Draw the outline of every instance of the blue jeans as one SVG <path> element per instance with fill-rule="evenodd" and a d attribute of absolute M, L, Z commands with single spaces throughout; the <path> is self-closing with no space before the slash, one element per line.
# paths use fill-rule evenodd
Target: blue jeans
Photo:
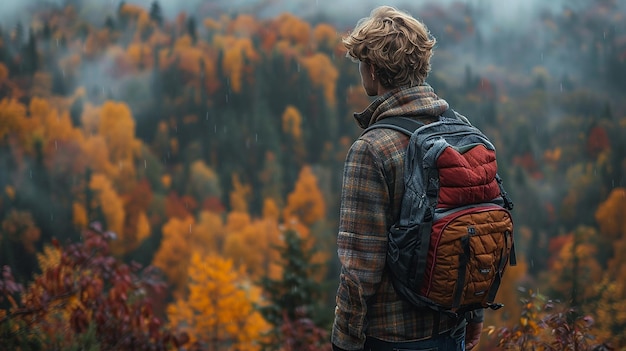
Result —
<path fill-rule="evenodd" d="M 369 337 L 367 338 L 364 349 L 366 351 L 465 351 L 465 323 L 461 323 L 459 327 L 453 330 L 425 340 L 402 342 L 387 342 Z"/>

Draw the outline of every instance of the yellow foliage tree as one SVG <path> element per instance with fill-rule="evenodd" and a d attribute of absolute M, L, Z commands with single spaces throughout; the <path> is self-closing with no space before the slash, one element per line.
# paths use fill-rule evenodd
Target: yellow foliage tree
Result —
<path fill-rule="evenodd" d="M 597 251 L 597 247 L 593 242 L 598 233 L 594 228 L 581 226 L 572 233 L 565 237 L 562 245 L 551 262 L 549 271 L 542 274 L 543 278 L 547 282 L 547 286 L 562 297 L 570 299 L 576 304 L 584 305 L 591 299 L 595 297 L 594 286 L 600 283 L 602 276 L 602 268 L 595 257 Z"/>
<path fill-rule="evenodd" d="M 278 222 L 280 215 L 280 211 L 274 199 L 270 198 L 266 198 L 264 201 L 262 213 L 263 214 L 263 218 L 268 219 L 275 220 L 278 224 Z"/>
<path fill-rule="evenodd" d="M 626 188 L 617 188 L 612 191 L 607 199 L 596 210 L 595 216 L 602 234 L 607 236 L 612 249 L 613 255 L 607 262 L 607 267 L 604 271 L 602 282 L 594 286 L 599 298 L 593 309 L 600 334 L 599 336 L 611 341 L 614 346 L 624 347 L 626 343 L 626 257 L 622 253 L 626 252 L 626 212 L 623 204 L 626 199 Z"/>
<path fill-rule="evenodd" d="M 302 136 L 301 124 L 302 122 L 302 117 L 300 113 L 297 108 L 291 105 L 288 105 L 283 113 L 282 118 L 282 128 L 284 132 L 292 136 L 296 140 L 300 140 Z"/>
<path fill-rule="evenodd" d="M 317 179 L 310 166 L 305 166 L 301 170 L 294 190 L 287 197 L 286 205 L 283 211 L 283 225 L 286 230 L 293 230 L 298 233 L 302 240 L 304 246 L 302 250 L 309 251 L 313 250 L 312 263 L 323 265 L 328 259 L 330 253 L 319 250 L 315 250 L 317 243 L 316 239 L 311 233 L 310 227 L 317 222 L 325 217 L 326 207 L 322 192 L 320 190 L 317 183 Z M 315 278 L 322 279 L 325 273 L 324 269 L 319 269 Z"/>
<path fill-rule="evenodd" d="M 128 45 L 126 52 L 129 61 L 133 64 L 135 68 L 140 69 L 144 69 L 152 67 L 153 63 L 153 50 L 150 46 L 143 42 L 133 42 Z"/>
<path fill-rule="evenodd" d="M 264 276 L 275 276 L 281 271 L 271 264 L 277 261 L 276 252 L 273 247 L 280 244 L 280 231 L 277 221 L 270 217 L 251 221 L 241 229 L 236 231 L 229 231 L 224 241 L 223 256 L 232 259 L 239 267 L 243 267 L 252 279 L 257 280 Z"/>
<path fill-rule="evenodd" d="M 237 93 L 240 92 L 244 83 L 242 78 L 247 77 L 250 81 L 253 77 L 252 72 L 248 72 L 251 64 L 255 63 L 260 58 L 254 47 L 254 45 L 249 37 L 240 37 L 217 35 L 214 38 L 214 45 L 222 51 L 224 55 L 222 63 L 222 70 L 230 77 L 230 85 L 233 91 Z"/>
<path fill-rule="evenodd" d="M 611 238 L 614 239 L 621 237 L 626 237 L 626 206 L 623 205 L 626 203 L 626 188 L 614 188 L 605 202 L 601 204 L 596 211 L 595 216 L 602 234 L 607 235 Z"/>
<path fill-rule="evenodd" d="M 119 167 L 119 179 L 132 179 L 135 174 L 135 157 L 139 154 L 141 142 L 135 138 L 135 122 L 130 109 L 126 104 L 121 102 L 107 101 L 102 106 L 99 120 L 98 133 L 104 138 L 109 152 L 110 162 Z"/>
<path fill-rule="evenodd" d="M 189 294 L 187 298 L 180 298 L 167 307 L 167 314 L 171 325 L 187 332 L 193 342 L 208 346 L 209 350 L 228 350 L 254 351 L 262 349 L 259 343 L 263 338 L 264 333 L 269 329 L 269 325 L 255 309 L 254 304 L 260 302 L 260 290 L 248 282 L 242 270 L 235 268 L 232 261 L 221 258 L 215 254 L 203 257 L 198 254 L 193 254 L 188 268 L 189 288 Z"/>
<path fill-rule="evenodd" d="M 87 211 L 84 205 L 80 203 L 75 201 L 72 206 L 72 218 L 75 228 L 79 229 L 86 228 L 89 222 Z"/>
<path fill-rule="evenodd" d="M 211 211 L 201 211 L 196 225 L 193 229 L 194 247 L 200 254 L 216 254 L 221 253 L 225 237 L 225 227 L 221 216 Z"/>
<path fill-rule="evenodd" d="M 228 30 L 229 34 L 241 37 L 251 37 L 260 31 L 261 25 L 256 19 L 253 15 L 247 14 L 239 14 L 234 20 L 229 23 Z"/>
<path fill-rule="evenodd" d="M 626 278 L 626 262 L 622 255 L 617 255 L 610 263 L 610 270 L 605 274 L 601 283 L 593 285 L 595 291 L 598 295 L 598 299 L 592 308 L 599 332 L 598 336 L 602 339 L 610 340 L 613 345 L 623 348 L 626 344 Z M 626 240 L 621 240 L 614 244 L 615 252 L 624 252 L 626 249 Z"/>
<path fill-rule="evenodd" d="M 117 177 L 119 168 L 115 166 L 110 162 L 109 151 L 102 135 L 92 135 L 87 137 L 82 145 L 88 166 L 94 173 L 99 173 L 107 175 L 110 179 L 114 179 Z"/>
<path fill-rule="evenodd" d="M 163 271 L 169 282 L 173 285 L 176 295 L 182 294 L 187 284 L 187 272 L 193 248 L 191 238 L 195 221 L 193 217 L 189 216 L 183 219 L 172 217 L 162 228 L 162 238 L 160 246 L 153 259 L 153 265 L 157 267 Z"/>
<path fill-rule="evenodd" d="M 316 25 L 313 31 L 313 36 L 316 44 L 319 47 L 333 48 L 338 42 L 339 36 L 336 30 L 332 25 L 325 23 L 321 23 Z"/>
<path fill-rule="evenodd" d="M 125 244 L 124 235 L 124 227 L 125 213 L 123 201 L 114 188 L 109 178 L 102 174 L 93 174 L 88 187 L 95 193 L 95 199 L 97 206 L 99 206 L 105 218 L 107 230 L 114 232 L 119 239 L 111 242 L 111 250 L 116 255 L 121 255 L 125 253 L 128 248 Z"/>
<path fill-rule="evenodd" d="M 51 106 L 46 99 L 38 98 L 33 98 L 30 102 L 28 110 L 33 123 L 36 127 L 31 136 L 34 138 L 40 138 L 45 143 L 57 141 L 77 140 L 81 139 L 80 131 L 73 127 L 68 111 L 61 113 Z"/>
<path fill-rule="evenodd" d="M 25 118 L 26 112 L 26 107 L 15 99 L 9 99 L 5 98 L 0 101 L 0 141 L 1 143 L 6 135 L 12 135 L 23 139 L 25 134 L 23 131 L 27 122 Z"/>
<path fill-rule="evenodd" d="M 307 70 L 310 78 L 313 85 L 322 88 L 324 93 L 324 96 L 329 106 L 335 106 L 336 102 L 336 83 L 339 76 L 339 72 L 327 54 L 317 52 L 311 56 L 303 57 L 299 60 Z"/>
<path fill-rule="evenodd" d="M 285 13 L 276 18 L 276 23 L 279 25 L 278 32 L 281 38 L 288 40 L 292 44 L 305 48 L 307 47 L 311 40 L 311 27 L 309 23 L 289 13 Z"/>
<path fill-rule="evenodd" d="M 137 5 L 125 3 L 123 3 L 119 9 L 119 13 L 121 17 L 124 17 L 128 20 L 138 20 L 138 18 L 145 14 L 147 15 L 147 14 L 146 10 L 142 7 Z"/>
<path fill-rule="evenodd" d="M 317 221 L 324 218 L 326 210 L 325 201 L 317 183 L 317 179 L 310 166 L 304 166 L 301 170 L 297 181 L 295 185 L 295 189 L 287 196 L 287 204 L 283 211 L 283 220 L 288 223 L 293 216 L 305 225 L 309 226 L 313 224 Z"/>
<path fill-rule="evenodd" d="M 233 185 L 233 189 L 230 194 L 230 205 L 233 212 L 239 212 L 246 213 L 248 210 L 248 206 L 249 198 L 251 194 L 252 190 L 250 185 L 246 185 L 242 184 L 237 174 L 233 174 L 232 179 Z"/>
<path fill-rule="evenodd" d="M 2 86 L 8 79 L 9 75 L 9 71 L 5 64 L 1 63 L 0 64 L 0 86 Z"/>

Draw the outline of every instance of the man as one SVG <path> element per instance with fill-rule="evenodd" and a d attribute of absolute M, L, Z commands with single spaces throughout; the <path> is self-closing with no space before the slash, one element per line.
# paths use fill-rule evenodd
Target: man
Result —
<path fill-rule="evenodd" d="M 398 219 L 403 192 L 404 160 L 409 138 L 401 132 L 384 128 L 370 130 L 353 143 L 345 160 L 338 240 L 338 253 L 341 264 L 340 282 L 336 298 L 335 319 L 332 332 L 333 350 L 468 350 L 474 348 L 479 340 L 482 327 L 482 310 L 470 320 L 459 320 L 425 307 L 416 307 L 403 299 L 395 292 L 385 265 L 387 250 L 387 230 Z M 430 34 L 425 25 L 408 14 L 387 5 L 373 9 L 370 16 L 359 21 L 354 29 L 343 41 L 349 58 L 358 61 L 363 87 L 368 96 L 377 97 L 364 112 L 354 114 L 360 128 L 365 128 L 382 119 L 393 116 L 410 117 L 425 123 L 433 122 L 449 107 L 446 101 L 438 97 L 425 81 L 431 68 L 430 61 L 436 41 Z"/>

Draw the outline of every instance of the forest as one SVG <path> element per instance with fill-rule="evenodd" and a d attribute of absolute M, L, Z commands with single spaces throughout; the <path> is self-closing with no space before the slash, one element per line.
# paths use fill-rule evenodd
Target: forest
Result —
<path fill-rule="evenodd" d="M 302 16 L 288 11 L 265 17 L 250 9 L 227 10 L 208 0 L 193 11 L 166 15 L 158 0 L 146 6 L 123 0 L 113 7 L 86 0 L 63 0 L 29 8 L 29 20 L 3 15 L 0 22 L 0 350 L 328 350 L 339 270 L 335 244 L 343 162 L 350 145 L 361 133 L 352 116 L 370 103 L 361 86 L 358 66 L 346 58 L 341 39 L 355 23 L 322 14 Z M 506 307 L 487 313 L 479 350 L 626 350 L 626 92 L 626 4 L 619 0 L 566 1 L 535 12 L 524 26 L 486 25 L 491 15 L 483 1 L 421 2 L 400 7 L 424 21 L 438 42 L 428 82 L 438 94 L 485 132 L 497 148 L 499 172 L 514 202 L 515 239 L 519 265 L 509 268 L 497 297 Z"/>

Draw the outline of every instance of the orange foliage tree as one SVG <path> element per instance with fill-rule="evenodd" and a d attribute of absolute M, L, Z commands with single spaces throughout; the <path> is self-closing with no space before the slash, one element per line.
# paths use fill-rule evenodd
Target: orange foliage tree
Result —
<path fill-rule="evenodd" d="M 609 259 L 600 284 L 594 284 L 598 297 L 597 301 L 593 306 L 600 333 L 604 338 L 612 341 L 613 345 L 623 348 L 626 344 L 626 300 L 626 257 L 621 253 L 626 252 L 626 211 L 623 204 L 626 199 L 626 188 L 615 188 L 604 202 L 597 209 L 595 215 L 602 235 L 606 237 L 606 241 L 611 248 L 612 255 Z"/>
<path fill-rule="evenodd" d="M 104 139 L 109 151 L 110 162 L 119 169 L 116 175 L 118 183 L 122 183 L 121 179 L 133 179 L 135 175 L 135 161 L 138 154 L 141 142 L 135 138 L 135 122 L 130 109 L 125 103 L 108 101 L 102 105 L 99 121 L 98 132 Z"/>
<path fill-rule="evenodd" d="M 250 185 L 244 184 L 240 181 L 238 174 L 232 174 L 232 181 L 233 189 L 230 194 L 230 204 L 232 211 L 245 213 L 248 212 L 248 208 L 249 198 L 251 194 L 252 189 Z"/>
<path fill-rule="evenodd" d="M 242 269 L 236 269 L 233 262 L 215 255 L 202 256 L 196 253 L 192 255 L 188 268 L 189 292 L 187 297 L 178 299 L 167 307 L 167 314 L 172 327 L 185 331 L 190 337 L 192 342 L 203 349 L 216 350 L 235 349 L 245 351 L 261 350 L 260 342 L 263 338 L 263 334 L 268 330 L 268 324 L 256 310 L 254 305 L 260 302 L 260 290 L 248 282 Z"/>
<path fill-rule="evenodd" d="M 626 203 L 626 188 L 614 188 L 609 196 L 598 208 L 595 213 L 595 217 L 598 224 L 603 235 L 607 235 L 609 238 L 614 239 L 622 238 L 626 237 L 626 206 L 623 205 Z"/>
<path fill-rule="evenodd" d="M 303 223 L 304 225 L 309 226 L 325 217 L 326 207 L 323 195 L 318 186 L 317 179 L 310 166 L 303 166 L 299 174 L 298 179 L 295 185 L 295 189 L 288 195 L 286 205 L 283 211 L 283 218 L 286 223 L 295 219 Z"/>
<path fill-rule="evenodd" d="M 14 252 L 7 252 L 7 250 L 14 250 L 7 242 L 19 243 L 27 253 L 34 254 L 36 251 L 36 245 L 39 240 L 41 235 L 41 231 L 36 225 L 30 212 L 25 211 L 11 210 L 2 221 L 0 225 L 0 251 L 3 256 L 13 256 Z M 7 240 L 6 243 L 2 241 Z"/>
<path fill-rule="evenodd" d="M 306 166 L 301 169 L 293 191 L 288 194 L 286 204 L 282 212 L 283 218 L 283 223 L 286 229 L 290 229 L 296 231 L 302 238 L 303 250 L 309 251 L 314 249 L 318 244 L 317 237 L 311 234 L 311 227 L 325 217 L 326 213 L 326 204 L 323 195 L 318 186 L 317 178 L 310 166 Z M 322 264 L 328 260 L 329 254 L 327 251 L 315 250 L 312 259 L 312 264 Z M 319 281 L 324 276 L 325 270 L 319 269 L 316 277 Z"/>
<path fill-rule="evenodd" d="M 580 227 L 566 236 L 560 247 L 554 247 L 555 252 L 551 253 L 550 269 L 541 275 L 546 283 L 552 297 L 564 299 L 571 302 L 576 308 L 580 307 L 584 311 L 588 311 L 588 304 L 596 295 L 594 291 L 594 285 L 599 283 L 602 278 L 602 268 L 596 257 L 598 249 L 597 244 L 597 232 L 593 227 Z"/>
<path fill-rule="evenodd" d="M 247 213 L 235 212 L 231 212 L 228 216 L 226 226 L 227 230 L 227 234 L 224 240 L 222 255 L 234 261 L 237 265 L 245 270 L 253 281 L 259 280 L 263 276 L 277 276 L 281 271 L 280 267 L 275 265 L 277 253 L 273 248 L 281 243 L 280 238 L 280 232 L 277 219 L 273 214 L 272 210 L 267 209 L 265 218 L 259 219 L 252 219 Z M 274 203 L 270 202 L 265 205 L 270 206 Z"/>
<path fill-rule="evenodd" d="M 301 59 L 302 65 L 306 68 L 309 74 L 309 77 L 314 85 L 323 89 L 325 99 L 329 106 L 335 106 L 336 102 L 336 88 L 337 80 L 339 76 L 339 72 L 327 54 L 317 52 L 311 56 L 303 57 Z"/>
<path fill-rule="evenodd" d="M 288 13 L 284 13 L 277 17 L 275 23 L 279 24 L 278 31 L 279 36 L 292 44 L 306 49 L 311 41 L 311 28 L 310 24 L 294 15 Z"/>
<path fill-rule="evenodd" d="M 125 211 L 122 198 L 114 188 L 109 178 L 101 174 L 94 174 L 91 179 L 89 186 L 90 189 L 94 192 L 96 205 L 94 206 L 100 209 L 103 214 L 106 224 L 107 230 L 114 232 L 120 239 L 124 234 L 124 229 Z M 113 252 L 117 254 L 122 254 L 126 248 L 122 245 L 117 247 L 113 248 Z M 127 240 L 125 240 L 118 241 L 122 243 Z"/>
<path fill-rule="evenodd" d="M 250 65 L 258 61 L 259 57 L 250 38 L 248 37 L 239 37 L 216 35 L 214 38 L 214 45 L 222 50 L 224 55 L 222 63 L 222 68 L 225 74 L 229 77 L 229 81 L 232 91 L 237 93 L 241 92 L 243 84 L 252 82 L 252 71 Z M 246 81 L 242 80 L 245 78 L 249 79 Z"/>
<path fill-rule="evenodd" d="M 282 116 L 282 128 L 284 132 L 292 136 L 296 140 L 300 140 L 302 136 L 302 130 L 301 126 L 302 122 L 302 117 L 298 109 L 290 105 L 286 107 L 286 108 Z"/>
<path fill-rule="evenodd" d="M 282 130 L 287 136 L 287 142 L 292 150 L 295 160 L 306 160 L 306 149 L 304 142 L 302 131 L 302 116 L 296 107 L 288 105 L 282 115 Z"/>
<path fill-rule="evenodd" d="M 187 284 L 187 272 L 194 246 L 192 240 L 194 233 L 193 229 L 195 222 L 193 216 L 188 216 L 183 219 L 175 218 L 177 217 L 170 218 L 162 228 L 163 237 L 160 246 L 155 255 L 153 261 L 153 265 L 163 271 L 166 276 L 169 283 L 173 286 L 175 295 L 179 295 L 185 292 Z"/>

